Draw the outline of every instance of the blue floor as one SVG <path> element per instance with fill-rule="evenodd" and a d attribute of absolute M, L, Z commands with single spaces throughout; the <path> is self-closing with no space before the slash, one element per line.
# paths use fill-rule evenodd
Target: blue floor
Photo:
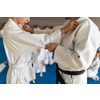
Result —
<path fill-rule="evenodd" d="M 46 68 L 46 73 L 43 73 L 43 77 L 40 77 L 40 74 L 36 74 L 36 78 L 35 82 L 37 82 L 35 84 L 48 84 L 56 84 L 56 74 L 55 73 L 56 63 L 55 63 L 51 66 L 52 65 L 47 65 Z M 7 58 L 4 50 L 3 43 L 2 39 L 0 37 L 0 63 L 1 63 L 7 60 Z M 6 67 L 0 74 L 0 84 L 6 84 L 6 77 L 8 69 L 8 63 Z M 91 79 L 88 78 L 87 81 L 88 84 L 100 84 L 100 81 L 95 81 Z M 100 70 L 99 68 L 99 72 L 98 76 L 100 77 Z M 34 84 L 32 80 L 30 83 L 30 84 Z"/>

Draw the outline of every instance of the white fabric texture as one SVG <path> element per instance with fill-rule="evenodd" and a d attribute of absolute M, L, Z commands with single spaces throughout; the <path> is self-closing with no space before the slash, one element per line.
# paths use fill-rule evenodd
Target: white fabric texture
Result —
<path fill-rule="evenodd" d="M 6 65 L 2 63 L 1 65 L 0 63 L 0 72 L 2 72 L 6 66 Z"/>
<path fill-rule="evenodd" d="M 67 33 L 62 37 L 61 44 L 57 46 L 56 50 L 55 51 L 54 57 L 54 61 L 58 63 L 58 65 L 62 70 L 71 71 L 77 71 L 84 70 L 88 69 L 94 58 L 95 54 L 97 50 L 100 46 L 100 33 L 98 28 L 97 27 L 89 18 L 85 17 L 82 17 L 77 20 L 79 24 L 75 30 L 73 31 L 71 31 Z M 77 77 L 77 80 L 81 79 L 82 81 L 81 76 L 84 77 L 83 80 L 86 80 L 87 78 L 86 74 L 83 73 L 82 75 L 74 76 L 76 77 L 72 76 L 76 79 Z M 63 78 L 66 80 L 68 76 L 70 77 L 70 75 L 63 75 L 65 76 Z M 67 25 L 69 21 L 70 20 L 66 21 L 64 25 L 67 23 Z M 83 82 L 84 83 L 86 83 L 86 81 Z M 78 82 L 78 83 L 82 83 L 82 82 Z"/>
<path fill-rule="evenodd" d="M 87 75 L 89 78 L 96 77 L 97 73 L 98 75 L 98 70 L 100 65 L 100 61 L 99 58 L 95 60 L 91 63 L 91 64 L 89 68 L 87 70 Z"/>
<path fill-rule="evenodd" d="M 15 84 L 20 83 L 20 84 L 27 83 L 25 80 L 23 81 L 20 80 L 18 81 L 17 77 L 15 77 L 13 78 L 12 72 L 14 74 L 18 74 L 18 78 L 20 75 L 22 78 L 22 74 L 24 70 L 24 65 L 22 69 L 18 69 L 17 71 L 17 67 L 15 67 L 13 66 L 16 66 L 16 64 L 20 66 L 20 64 L 28 63 L 29 59 L 30 61 L 30 56 L 29 56 L 31 52 L 37 49 L 45 47 L 45 45 L 49 43 L 54 42 L 59 44 L 61 39 L 61 31 L 59 30 L 53 32 L 52 30 L 47 31 L 35 30 L 35 33 L 39 33 L 37 34 L 30 34 L 30 33 L 20 29 L 14 21 L 10 18 L 9 19 L 4 28 L 3 33 L 3 41 L 5 50 L 7 57 L 8 60 L 13 67 L 12 67 L 9 67 L 7 75 L 7 82 L 8 84 L 15 83 Z M 41 33 L 48 33 L 46 34 L 39 34 Z M 27 67 L 25 67 L 26 69 L 27 71 Z M 27 77 L 29 76 L 27 75 L 26 75 Z M 14 82 L 13 80 L 14 78 Z M 24 79 L 24 76 L 23 77 Z"/>

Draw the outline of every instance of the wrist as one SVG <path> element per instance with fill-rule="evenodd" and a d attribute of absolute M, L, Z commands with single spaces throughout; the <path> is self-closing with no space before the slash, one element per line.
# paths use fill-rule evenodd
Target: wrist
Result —
<path fill-rule="evenodd" d="M 61 28 L 60 31 L 61 31 L 61 35 L 62 35 L 66 32 L 64 32 L 64 28 Z"/>
<path fill-rule="evenodd" d="M 34 29 L 30 29 L 30 33 L 34 34 L 32 33 L 34 33 Z"/>

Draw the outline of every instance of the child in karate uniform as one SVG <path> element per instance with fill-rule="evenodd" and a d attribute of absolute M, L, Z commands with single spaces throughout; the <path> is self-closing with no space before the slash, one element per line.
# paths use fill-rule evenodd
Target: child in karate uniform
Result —
<path fill-rule="evenodd" d="M 46 68 L 45 68 L 48 63 L 48 56 L 46 51 L 43 47 L 42 49 L 38 49 L 38 50 L 34 52 L 34 58 L 33 56 L 34 60 L 33 58 L 34 62 L 34 64 L 36 71 L 35 69 L 36 73 L 40 73 L 40 76 L 44 76 L 42 74 L 42 72 L 46 72 Z"/>
<path fill-rule="evenodd" d="M 99 76 L 97 76 L 99 67 L 100 65 L 100 59 L 99 61 L 100 54 L 100 50 L 97 50 L 96 54 L 90 66 L 87 71 L 87 77 L 90 78 L 91 78 L 96 81 L 99 81 Z"/>

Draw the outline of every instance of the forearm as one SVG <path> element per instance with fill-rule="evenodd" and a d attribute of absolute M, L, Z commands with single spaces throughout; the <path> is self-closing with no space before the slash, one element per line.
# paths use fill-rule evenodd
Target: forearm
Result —
<path fill-rule="evenodd" d="M 68 32 L 69 31 L 65 32 L 65 31 L 64 27 L 60 29 L 61 33 L 62 36 L 63 34 Z"/>
<path fill-rule="evenodd" d="M 34 34 L 50 34 L 54 31 L 50 29 L 46 30 L 42 30 L 34 29 Z"/>
<path fill-rule="evenodd" d="M 34 34 L 50 34 L 54 31 L 49 29 L 47 30 L 40 30 L 34 29 Z M 61 35 L 63 35 L 65 32 L 65 28 L 64 27 L 60 29 L 57 29 L 61 31 Z M 55 31 L 57 31 L 56 29 Z"/>

